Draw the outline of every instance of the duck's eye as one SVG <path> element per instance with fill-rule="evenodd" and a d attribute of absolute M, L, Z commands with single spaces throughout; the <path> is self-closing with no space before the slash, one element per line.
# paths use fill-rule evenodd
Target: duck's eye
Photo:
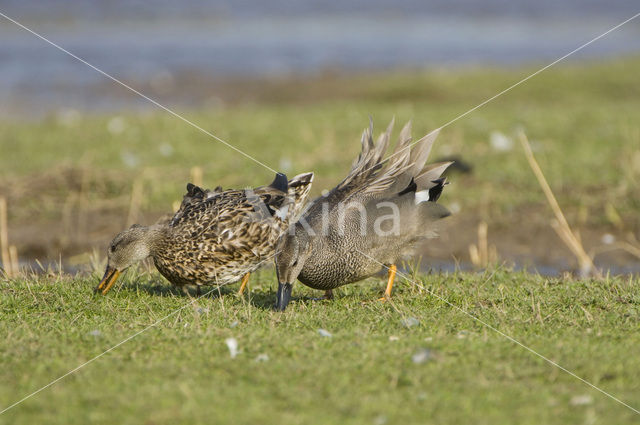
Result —
<path fill-rule="evenodd" d="M 297 258 L 292 264 L 292 268 L 293 267 L 297 266 L 298 262 Z"/>
<path fill-rule="evenodd" d="M 115 251 L 115 246 L 113 245 L 112 244 L 109 248 L 109 252 L 112 253 Z"/>

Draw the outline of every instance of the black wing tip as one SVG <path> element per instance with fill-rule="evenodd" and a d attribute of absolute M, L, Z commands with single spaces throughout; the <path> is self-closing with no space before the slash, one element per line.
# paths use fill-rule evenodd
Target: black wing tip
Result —
<path fill-rule="evenodd" d="M 288 191 L 288 180 L 286 175 L 282 173 L 276 173 L 276 175 L 273 181 L 270 185 L 270 187 L 285 193 Z"/>
<path fill-rule="evenodd" d="M 436 185 L 429 189 L 429 201 L 434 202 L 438 200 L 442 193 L 444 187 L 447 183 L 446 178 L 443 177 L 438 179 L 431 181 Z"/>
<path fill-rule="evenodd" d="M 413 177 L 412 177 L 407 187 L 398 193 L 398 196 L 401 196 L 408 193 L 412 192 L 416 192 L 417 188 L 417 185 Z"/>

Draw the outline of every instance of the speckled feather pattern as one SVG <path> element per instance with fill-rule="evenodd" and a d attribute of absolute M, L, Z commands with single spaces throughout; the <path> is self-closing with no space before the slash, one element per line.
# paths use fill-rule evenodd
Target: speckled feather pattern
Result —
<path fill-rule="evenodd" d="M 206 190 L 190 185 L 179 210 L 162 230 L 162 236 L 156 243 L 152 255 L 156 267 L 169 281 L 177 285 L 223 285 L 240 280 L 244 274 L 254 271 L 273 258 L 276 242 L 282 233 L 301 210 L 310 190 L 313 175 L 310 173 L 291 179 L 287 194 L 269 186 L 257 188 L 252 191 L 216 189 L 212 191 Z"/>

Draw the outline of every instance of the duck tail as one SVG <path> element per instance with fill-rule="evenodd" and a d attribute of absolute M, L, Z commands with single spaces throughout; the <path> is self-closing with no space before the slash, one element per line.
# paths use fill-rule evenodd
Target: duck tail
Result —
<path fill-rule="evenodd" d="M 390 165 L 394 163 L 400 163 L 408 161 L 411 155 L 410 148 L 412 140 L 411 131 L 412 133 L 412 122 L 413 121 L 409 120 L 400 131 L 397 143 L 391 157 L 394 158 L 390 161 Z"/>
<path fill-rule="evenodd" d="M 428 190 L 432 188 L 436 185 L 436 182 L 440 179 L 442 174 L 453 162 L 443 162 L 439 163 L 430 164 L 420 170 L 420 174 L 415 177 L 415 180 L 419 190 Z"/>
<path fill-rule="evenodd" d="M 369 127 L 364 130 L 361 139 L 361 151 L 359 155 L 352 165 L 351 171 L 345 180 L 340 185 L 345 185 L 356 178 L 365 179 L 369 176 L 373 176 L 379 171 L 382 166 L 382 161 L 383 157 L 386 152 L 389 145 L 390 136 L 394 126 L 395 118 L 392 119 L 385 132 L 382 132 L 375 143 L 373 137 L 373 122 L 371 117 Z"/>
<path fill-rule="evenodd" d="M 415 176 L 413 170 L 423 168 L 430 150 L 433 140 L 425 140 L 426 138 L 418 142 L 417 146 L 412 148 L 412 136 L 411 138 L 412 124 L 410 120 L 405 125 L 400 132 L 398 139 L 393 152 L 386 161 L 383 168 L 377 173 L 374 179 L 368 186 L 367 191 L 383 193 L 388 191 L 397 192 L 407 187 Z M 382 167 L 382 154 L 379 161 Z"/>
<path fill-rule="evenodd" d="M 431 151 L 434 142 L 439 134 L 440 129 L 432 131 L 417 141 L 411 149 L 408 173 L 413 177 L 417 177 L 423 169 Z"/>
<path fill-rule="evenodd" d="M 314 176 L 314 172 L 310 172 L 306 173 L 300 174 L 292 178 L 288 183 L 288 193 L 292 200 L 293 204 L 292 217 L 297 218 L 305 205 L 307 199 L 311 188 Z"/>
<path fill-rule="evenodd" d="M 387 180 L 396 178 L 405 172 L 411 160 L 411 145 L 412 139 L 411 135 L 412 127 L 412 122 L 408 121 L 400 132 L 399 137 L 394 150 L 387 161 L 380 179 L 386 179 Z"/>
<path fill-rule="evenodd" d="M 371 163 L 376 164 L 381 163 L 390 143 L 391 135 L 394 127 L 395 121 L 395 117 L 393 117 L 391 121 L 387 127 L 386 131 L 379 136 L 375 144 L 375 147 L 372 154 Z M 373 130 L 372 123 L 370 120 L 370 132 L 374 131 Z"/>

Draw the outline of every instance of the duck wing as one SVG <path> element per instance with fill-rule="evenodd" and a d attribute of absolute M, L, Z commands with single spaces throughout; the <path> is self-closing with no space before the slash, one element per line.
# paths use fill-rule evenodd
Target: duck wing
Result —
<path fill-rule="evenodd" d="M 387 159 L 382 159 L 388 148 L 394 121 L 392 120 L 385 132 L 380 135 L 375 143 L 373 139 L 373 125 L 371 121 L 369 128 L 364 131 L 361 140 L 362 148 L 347 177 L 330 192 L 327 197 L 329 203 L 344 202 L 355 198 L 365 200 L 376 198 L 384 198 L 400 192 L 406 188 L 412 180 L 416 183 L 418 190 L 428 189 L 434 185 L 433 181 L 437 179 L 452 162 L 447 162 L 425 166 L 433 144 L 440 130 L 435 130 L 426 135 L 416 142 L 412 144 L 411 129 L 411 122 L 407 123 L 400 132 L 398 140 L 392 153 Z"/>
<path fill-rule="evenodd" d="M 346 177 L 334 188 L 329 193 L 326 197 L 326 201 L 331 203 L 345 200 L 373 184 L 379 177 L 384 167 L 382 160 L 389 144 L 390 137 L 394 124 L 394 120 L 392 120 L 386 131 L 379 136 L 378 140 L 374 144 L 373 135 L 373 121 L 370 119 L 370 126 L 363 131 L 361 138 L 361 151 L 358 157 L 353 163 L 350 171 Z"/>
<path fill-rule="evenodd" d="M 187 193 L 183 199 L 182 205 L 170 222 L 170 227 L 177 228 L 181 226 L 192 227 L 198 234 L 216 227 L 224 227 L 220 230 L 240 225 L 237 221 L 258 221 L 274 217 L 278 218 L 277 213 L 287 202 L 288 183 L 285 175 L 278 173 L 272 184 L 254 189 L 236 190 L 217 190 L 211 191 L 203 189 L 190 183 L 187 186 Z"/>
<path fill-rule="evenodd" d="M 387 197 L 371 199 L 366 204 L 367 217 L 371 219 L 367 222 L 370 227 L 368 231 L 370 235 L 379 235 L 384 234 L 392 238 L 396 237 L 403 241 L 410 243 L 426 237 L 435 237 L 435 222 L 450 215 L 449 210 L 437 202 L 447 182 L 444 178 L 440 178 L 433 182 L 433 186 L 429 189 L 418 190 L 418 186 L 413 178 L 410 183 L 403 191 Z M 380 240 L 387 240 L 386 236 Z"/>

